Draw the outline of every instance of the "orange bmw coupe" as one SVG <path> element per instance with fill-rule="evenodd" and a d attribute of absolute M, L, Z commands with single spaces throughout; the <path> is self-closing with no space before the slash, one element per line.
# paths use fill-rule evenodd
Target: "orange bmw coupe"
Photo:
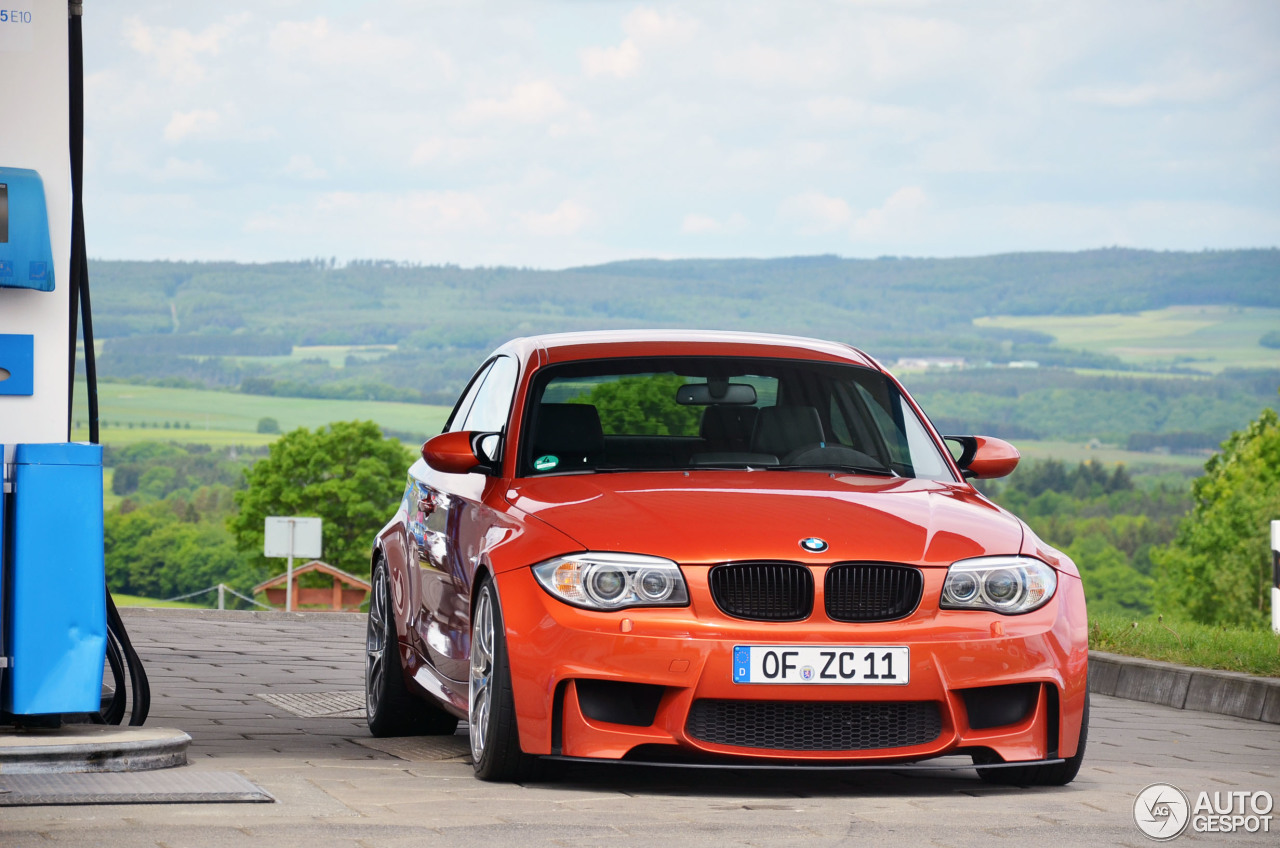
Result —
<path fill-rule="evenodd" d="M 366 650 L 366 714 L 374 736 L 452 732 L 466 718 L 476 775 L 487 780 L 521 780 L 541 758 L 668 764 L 832 768 L 964 767 L 993 783 L 1061 785 L 1075 778 L 1084 755 L 1088 722 L 1086 607 L 1076 565 L 967 482 L 1010 474 L 1020 455 L 1005 441 L 977 436 L 941 436 L 899 383 L 871 357 L 847 345 L 801 338 L 725 332 L 625 331 L 550 335 L 512 340 L 495 351 L 473 376 L 441 434 L 428 441 L 411 469 L 398 511 L 375 539 Z"/>

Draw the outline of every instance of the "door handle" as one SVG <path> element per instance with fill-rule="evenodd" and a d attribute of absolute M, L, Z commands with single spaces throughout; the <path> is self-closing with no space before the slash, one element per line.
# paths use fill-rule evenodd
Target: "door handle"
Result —
<path fill-rule="evenodd" d="M 424 517 L 428 516 L 436 510 L 437 502 L 437 497 L 433 494 L 425 494 L 418 500 L 418 509 Z"/>

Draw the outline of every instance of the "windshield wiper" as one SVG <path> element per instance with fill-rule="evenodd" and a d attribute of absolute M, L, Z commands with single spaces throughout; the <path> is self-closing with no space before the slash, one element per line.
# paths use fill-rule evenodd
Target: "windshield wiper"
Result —
<path fill-rule="evenodd" d="M 835 471 L 891 477 L 901 477 L 898 473 L 892 469 L 883 467 L 875 467 L 836 463 L 823 463 L 812 465 L 785 465 L 763 466 L 765 470 L 806 471 L 821 471 L 826 472 Z"/>

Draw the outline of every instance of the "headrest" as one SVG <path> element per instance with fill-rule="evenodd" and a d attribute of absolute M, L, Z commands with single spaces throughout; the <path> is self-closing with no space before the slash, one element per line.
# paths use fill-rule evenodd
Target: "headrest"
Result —
<path fill-rule="evenodd" d="M 603 433 L 597 408 L 591 404 L 554 403 L 540 405 L 537 412 L 536 431 L 533 443 L 536 453 L 565 454 L 589 454 L 601 451 L 604 445 Z"/>
<path fill-rule="evenodd" d="M 752 443 L 752 451 L 782 456 L 800 447 L 825 442 L 825 437 L 817 409 L 810 406 L 763 407 L 759 412 Z"/>
<path fill-rule="evenodd" d="M 704 409 L 699 433 L 703 439 L 714 443 L 739 445 L 744 448 L 748 445 L 756 420 L 758 412 L 757 407 L 730 405 L 710 405 Z"/>

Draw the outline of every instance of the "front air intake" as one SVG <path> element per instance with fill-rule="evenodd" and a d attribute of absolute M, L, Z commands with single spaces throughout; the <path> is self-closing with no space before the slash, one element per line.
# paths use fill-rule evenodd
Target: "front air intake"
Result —
<path fill-rule="evenodd" d="M 938 738 L 942 729 L 941 715 L 936 702 L 773 702 L 701 699 L 694 702 L 687 719 L 686 730 L 692 738 L 715 744 L 745 748 L 802 751 L 842 751 L 902 748 L 930 743 Z"/>

